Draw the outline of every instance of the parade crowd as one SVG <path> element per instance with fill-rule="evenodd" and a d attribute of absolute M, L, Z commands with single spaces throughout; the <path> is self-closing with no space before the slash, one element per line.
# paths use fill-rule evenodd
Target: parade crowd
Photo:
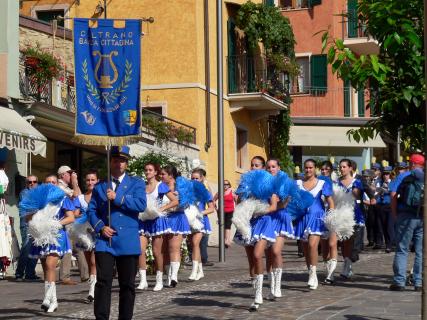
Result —
<path fill-rule="evenodd" d="M 120 289 L 119 300 L 119 319 L 132 319 L 136 290 L 147 290 L 147 252 L 153 252 L 155 280 L 153 292 L 178 286 L 180 268 L 183 261 L 183 244 L 189 248 L 189 264 L 193 267 L 188 280 L 199 281 L 204 277 L 203 266 L 209 264 L 206 247 L 211 229 L 208 215 L 215 212 L 218 195 L 213 195 L 206 180 L 206 171 L 198 167 L 191 172 L 191 179 L 183 178 L 175 167 L 168 165 L 161 167 L 156 163 L 145 163 L 144 178 L 129 176 L 126 172 L 130 157 L 128 146 L 111 148 L 110 178 L 101 182 L 95 169 L 84 173 L 84 193 L 79 186 L 77 173 L 68 166 L 61 166 L 55 174 L 47 175 L 42 182 L 34 175 L 27 176 L 26 187 L 20 194 L 20 228 L 22 240 L 20 255 L 15 273 L 16 281 L 38 280 L 35 269 L 39 258 L 43 269 L 44 293 L 41 308 L 49 313 L 57 310 L 56 270 L 60 261 L 60 282 L 65 285 L 76 284 L 70 277 L 73 254 L 77 260 L 82 281 L 88 281 L 87 301 L 94 303 L 94 314 L 97 319 L 110 319 L 112 279 L 117 275 Z M 394 168 L 387 163 L 373 163 L 371 168 L 358 173 L 356 163 L 350 159 L 319 163 L 312 159 L 304 160 L 303 173 L 290 177 L 282 171 L 280 161 L 256 156 L 252 158 L 250 170 L 242 176 L 237 188 L 233 189 L 229 180 L 224 180 L 225 246 L 243 245 L 248 261 L 248 274 L 252 283 L 254 300 L 248 309 L 255 312 L 263 304 L 264 273 L 267 272 L 270 290 L 266 298 L 274 301 L 281 297 L 283 260 L 282 253 L 286 240 L 297 239 L 299 246 L 299 255 L 304 256 L 307 267 L 307 286 L 312 290 L 317 290 L 320 282 L 327 286 L 334 284 L 339 252 L 344 256 L 340 276 L 343 281 L 351 278 L 356 271 L 353 266 L 365 246 L 388 253 L 395 251 L 393 267 L 394 276 L 389 290 L 402 291 L 410 280 L 416 291 L 420 291 L 422 283 L 423 199 L 425 157 L 418 152 L 409 156 L 409 162 L 398 162 Z M 7 235 L 1 234 L 0 261 L 3 276 L 10 262 L 6 254 Z M 3 164 L 0 168 L 2 222 L 6 216 L 4 194 L 8 187 Z M 408 280 L 407 260 L 411 247 L 415 253 L 414 265 Z M 322 280 L 318 279 L 319 254 L 322 258 L 326 271 Z M 236 229 L 234 238 L 231 231 L 233 223 Z M 364 245 L 365 231 L 368 243 Z"/>

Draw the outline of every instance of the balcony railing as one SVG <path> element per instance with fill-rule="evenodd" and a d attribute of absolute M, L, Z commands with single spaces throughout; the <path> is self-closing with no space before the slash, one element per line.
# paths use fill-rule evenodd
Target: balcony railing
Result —
<path fill-rule="evenodd" d="M 74 83 L 74 78 L 72 74 L 67 72 L 62 72 L 61 79 L 53 79 L 42 84 L 38 84 L 34 76 L 30 76 L 26 69 L 24 60 L 21 56 L 19 70 L 19 83 L 21 95 L 24 99 L 37 102 L 43 102 L 49 105 L 75 113 L 76 93 Z"/>
<path fill-rule="evenodd" d="M 357 9 L 346 12 L 342 12 L 342 39 L 361 38 L 369 38 L 370 36 L 367 30 L 366 25 L 358 16 Z"/>
<path fill-rule="evenodd" d="M 143 132 L 156 136 L 156 140 L 160 142 L 167 140 L 175 140 L 181 143 L 187 144 L 189 143 L 196 144 L 196 128 L 190 126 L 178 121 L 164 116 L 158 113 L 142 108 L 142 122 Z"/>
<path fill-rule="evenodd" d="M 237 55 L 227 56 L 228 74 L 228 94 L 263 92 L 275 97 L 282 95 L 287 91 L 285 85 L 286 76 L 282 73 L 277 73 L 273 66 L 268 61 L 266 57 L 260 56 Z"/>

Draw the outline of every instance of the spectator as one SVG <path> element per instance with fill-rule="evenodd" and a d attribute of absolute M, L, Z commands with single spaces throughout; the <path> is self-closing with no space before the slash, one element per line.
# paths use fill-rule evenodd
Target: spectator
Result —
<path fill-rule="evenodd" d="M 15 274 L 15 280 L 18 281 L 27 280 L 31 281 L 41 279 L 36 275 L 35 270 L 37 263 L 37 259 L 33 259 L 28 256 L 31 246 L 31 242 L 28 236 L 28 224 L 25 217 L 21 215 L 21 209 L 20 212 L 20 229 L 22 242 L 21 243 L 21 250 Z M 26 178 L 26 188 L 22 190 L 19 196 L 19 203 L 25 197 L 27 192 L 31 189 L 37 187 L 38 183 L 38 179 L 36 175 L 31 175 Z"/>
<path fill-rule="evenodd" d="M 224 236 L 225 246 L 227 248 L 231 245 L 232 241 L 231 236 L 231 231 L 232 219 L 236 201 L 237 201 L 237 197 L 234 193 L 229 180 L 224 180 L 224 218 L 225 232 Z M 214 202 L 218 201 L 218 192 L 214 197 Z"/>
<path fill-rule="evenodd" d="M 422 214 L 424 210 L 422 200 L 424 185 L 424 169 L 425 159 L 423 155 L 419 154 L 412 154 L 410 158 L 410 165 L 411 171 L 399 175 L 389 186 L 391 193 L 391 209 L 392 215 L 395 221 L 395 231 L 396 251 L 393 264 L 393 282 L 390 286 L 390 290 L 395 291 L 405 291 L 406 279 L 407 259 L 411 240 L 413 241 L 415 252 L 415 256 L 413 269 L 414 291 L 421 291 L 422 287 L 422 258 L 423 236 L 423 219 Z"/>
<path fill-rule="evenodd" d="M 78 178 L 76 172 L 68 166 L 64 165 L 59 168 L 57 173 L 58 177 L 58 185 L 73 201 L 76 210 L 74 213 L 77 218 L 80 214 L 80 203 L 77 197 L 82 193 L 78 184 Z M 71 279 L 71 269 L 72 253 L 66 253 L 63 257 L 61 261 L 60 270 L 60 279 L 64 285 L 73 285 L 78 284 Z M 77 259 L 81 280 L 83 282 L 87 281 L 89 278 L 88 266 L 87 265 L 84 253 L 80 250 L 76 250 L 73 243 L 73 252 L 76 252 Z M 68 230 L 71 226 L 71 225 L 65 226 Z"/>

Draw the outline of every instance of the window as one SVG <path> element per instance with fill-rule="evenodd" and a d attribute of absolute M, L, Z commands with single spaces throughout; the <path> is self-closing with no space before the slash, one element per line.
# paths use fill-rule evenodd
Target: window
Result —
<path fill-rule="evenodd" d="M 310 63 L 311 87 L 311 93 L 316 95 L 319 94 L 324 94 L 327 90 L 327 55 L 312 55 Z"/>
<path fill-rule="evenodd" d="M 247 165 L 247 152 L 248 134 L 247 130 L 237 127 L 236 128 L 236 164 L 238 168 L 242 169 L 246 169 Z"/>
<path fill-rule="evenodd" d="M 38 20 L 40 20 L 51 23 L 52 20 L 57 19 L 58 16 L 60 16 L 64 17 L 64 10 L 39 10 L 41 11 L 36 11 L 36 16 Z M 64 27 L 64 19 L 62 19 L 57 21 L 58 26 Z"/>
<path fill-rule="evenodd" d="M 285 10 L 297 9 L 304 8 L 310 8 L 314 6 L 319 5 L 321 4 L 321 0 L 279 0 L 279 7 Z"/>
<path fill-rule="evenodd" d="M 307 93 L 309 92 L 310 84 L 310 59 L 309 55 L 304 57 L 298 57 L 297 56 L 296 61 L 299 67 L 299 71 L 300 71 L 299 75 L 293 79 L 292 78 L 291 88 L 290 92 L 293 94 L 303 93 Z"/>

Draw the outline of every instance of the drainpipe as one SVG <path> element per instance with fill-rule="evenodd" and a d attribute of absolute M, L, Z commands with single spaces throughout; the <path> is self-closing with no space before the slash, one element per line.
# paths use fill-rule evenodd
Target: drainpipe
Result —
<path fill-rule="evenodd" d="M 205 83 L 206 87 L 205 92 L 205 102 L 206 104 L 205 113 L 206 125 L 205 123 L 206 131 L 206 141 L 204 147 L 205 151 L 207 152 L 211 146 L 211 111 L 210 88 L 210 70 L 209 37 L 209 0 L 204 0 L 204 45 L 205 53 L 204 51 L 205 65 Z"/>

